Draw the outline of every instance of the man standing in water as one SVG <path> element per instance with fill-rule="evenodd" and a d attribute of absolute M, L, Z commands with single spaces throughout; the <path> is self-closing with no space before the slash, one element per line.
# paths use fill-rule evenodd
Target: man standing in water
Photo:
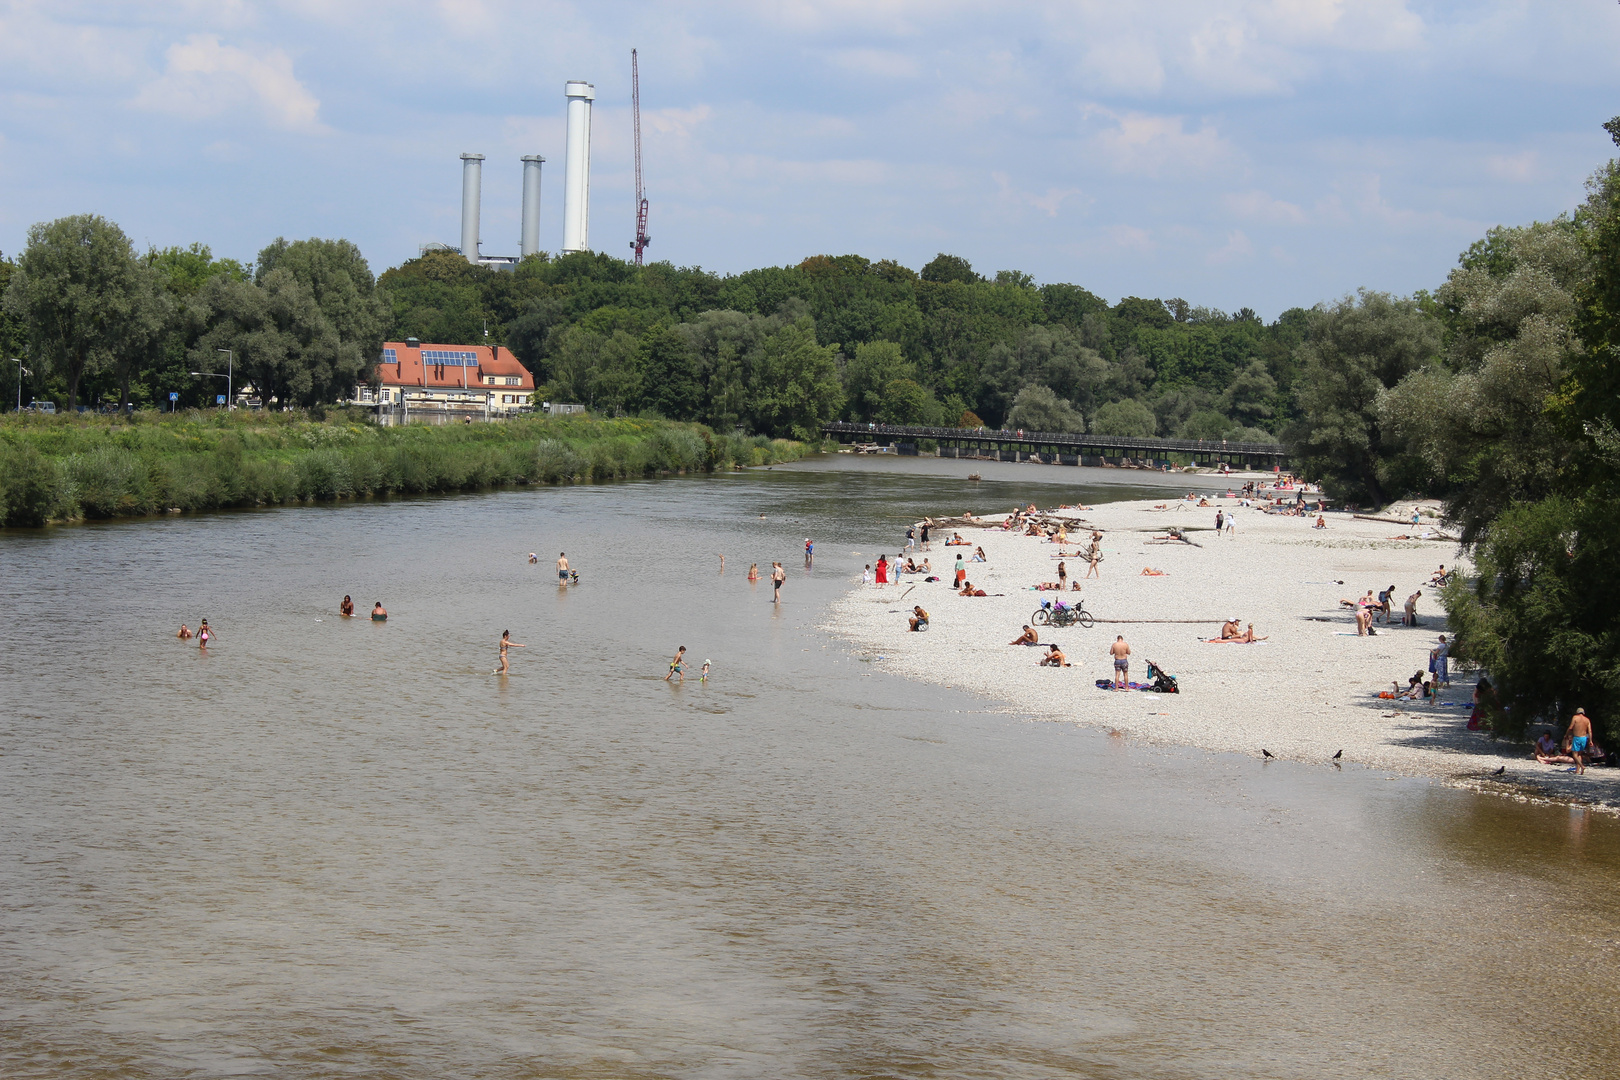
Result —
<path fill-rule="evenodd" d="M 1575 761 L 1575 770 L 1579 775 L 1585 772 L 1585 759 L 1587 755 L 1592 733 L 1591 723 L 1582 708 L 1577 708 L 1568 726 L 1566 733 L 1568 751 Z"/>
<path fill-rule="evenodd" d="M 681 645 L 671 661 L 664 681 L 668 682 L 673 677 L 680 675 L 679 682 L 684 684 L 684 656 L 687 647 Z"/>
<path fill-rule="evenodd" d="M 780 562 L 773 562 L 773 567 L 771 578 L 773 585 L 773 603 L 780 603 L 780 591 L 785 580 L 785 571 Z"/>
<path fill-rule="evenodd" d="M 1109 650 L 1113 660 L 1115 689 L 1128 689 L 1128 678 L 1129 658 L 1131 650 L 1122 635 L 1118 635 Z"/>
<path fill-rule="evenodd" d="M 526 647 L 522 644 L 510 642 L 510 631 L 505 629 L 499 643 L 499 666 L 492 674 L 503 675 L 509 674 L 508 655 L 508 647 Z"/>
<path fill-rule="evenodd" d="M 569 565 L 565 553 L 560 552 L 557 562 L 559 584 L 567 585 L 569 578 Z"/>

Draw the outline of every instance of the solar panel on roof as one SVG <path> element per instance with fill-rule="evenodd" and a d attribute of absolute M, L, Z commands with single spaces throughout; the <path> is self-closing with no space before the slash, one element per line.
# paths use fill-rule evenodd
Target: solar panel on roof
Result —
<path fill-rule="evenodd" d="M 424 363 L 435 364 L 445 364 L 455 366 L 477 366 L 477 353 L 469 351 L 433 350 L 425 349 L 420 352 Z"/>
<path fill-rule="evenodd" d="M 397 350 L 390 348 L 384 348 L 382 351 L 382 363 L 397 363 Z"/>

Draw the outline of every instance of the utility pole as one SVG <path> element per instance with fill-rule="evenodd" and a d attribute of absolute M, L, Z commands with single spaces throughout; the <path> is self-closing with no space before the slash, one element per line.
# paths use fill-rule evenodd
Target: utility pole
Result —
<path fill-rule="evenodd" d="M 630 245 L 634 251 L 634 263 L 638 266 L 643 265 L 643 251 L 650 242 L 647 232 L 648 201 L 645 195 L 643 180 L 640 121 L 639 116 L 639 80 L 637 50 L 632 49 L 632 101 L 634 148 L 634 165 L 637 208 L 635 238 Z"/>

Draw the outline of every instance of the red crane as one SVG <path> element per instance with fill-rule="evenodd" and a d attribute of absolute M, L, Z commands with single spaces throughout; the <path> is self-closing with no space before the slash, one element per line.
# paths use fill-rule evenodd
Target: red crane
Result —
<path fill-rule="evenodd" d="M 637 213 L 635 238 L 630 245 L 634 251 L 634 261 L 637 266 L 643 265 L 643 250 L 651 243 L 647 231 L 648 201 L 645 196 L 643 179 L 639 106 L 639 76 L 636 50 L 632 48 L 632 104 L 634 139 L 634 163 Z"/>

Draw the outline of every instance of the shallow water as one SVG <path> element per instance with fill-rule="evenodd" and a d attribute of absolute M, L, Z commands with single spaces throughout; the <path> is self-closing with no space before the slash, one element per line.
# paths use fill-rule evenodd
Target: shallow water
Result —
<path fill-rule="evenodd" d="M 0 536 L 0 806 L 0 1075 L 21 1076 L 934 1077 L 1613 1076 L 1620 830 L 1604 816 L 1510 802 L 1351 767 L 1339 771 L 1137 746 L 1082 727 L 1029 723 L 967 695 L 893 679 L 817 628 L 826 606 L 916 514 L 1054 500 L 1045 475 L 968 484 L 926 462 L 876 469 L 830 462 L 745 475 L 255 512 Z M 710 682 L 663 683 L 668 657 L 678 643 L 715 662 Z M 745 572 L 776 557 L 790 572 L 780 609 Z M 384 625 L 334 616 L 342 593 L 389 607 Z M 170 636 L 202 615 L 220 632 L 207 654 Z M 510 678 L 490 675 L 503 628 L 518 642 Z M 564 549 L 583 583 L 559 590 L 550 563 Z M 801 569 L 804 535 L 818 539 L 816 569 Z"/>

